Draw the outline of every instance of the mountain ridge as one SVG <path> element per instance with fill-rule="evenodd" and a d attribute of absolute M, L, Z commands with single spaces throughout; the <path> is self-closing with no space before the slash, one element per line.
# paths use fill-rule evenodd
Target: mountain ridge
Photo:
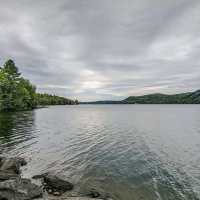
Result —
<path fill-rule="evenodd" d="M 114 101 L 110 100 L 100 101 L 86 102 L 82 102 L 82 104 L 200 104 L 200 90 L 197 90 L 193 92 L 189 92 L 174 94 L 167 94 L 157 93 L 149 94 L 138 96 L 130 96 L 123 100 L 119 101 Z"/>

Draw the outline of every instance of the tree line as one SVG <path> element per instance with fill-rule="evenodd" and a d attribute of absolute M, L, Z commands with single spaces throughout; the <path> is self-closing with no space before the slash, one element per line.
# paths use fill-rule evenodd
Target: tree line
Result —
<path fill-rule="evenodd" d="M 0 66 L 0 111 L 9 111 L 26 110 L 35 108 L 40 105 L 69 105 L 78 104 L 78 100 L 71 100 L 66 98 L 53 95 L 36 93 L 36 86 L 35 86 L 28 80 L 22 77 L 21 73 L 19 73 L 18 69 L 15 64 L 13 60 L 9 59 L 5 63 L 1 68 Z"/>
<path fill-rule="evenodd" d="M 124 100 L 123 99 L 123 103 L 130 104 L 200 104 L 200 90 L 198 90 L 194 92 L 181 93 L 179 94 L 166 95 L 168 94 L 154 94 L 139 96 L 131 96 Z"/>

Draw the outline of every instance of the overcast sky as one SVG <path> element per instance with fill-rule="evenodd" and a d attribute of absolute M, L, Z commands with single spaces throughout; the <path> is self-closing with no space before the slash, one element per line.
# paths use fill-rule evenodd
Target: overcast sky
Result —
<path fill-rule="evenodd" d="M 45 92 L 83 100 L 122 99 L 128 96 L 146 94 L 158 92 L 169 93 L 192 91 L 200 88 L 200 0 L 56 0 L 0 0 L 0 65 L 8 58 L 13 59 L 25 77 L 29 79 L 36 85 L 39 92 Z"/>

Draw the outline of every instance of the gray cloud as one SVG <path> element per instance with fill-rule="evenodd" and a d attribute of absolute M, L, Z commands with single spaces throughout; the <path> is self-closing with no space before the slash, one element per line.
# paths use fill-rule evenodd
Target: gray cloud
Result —
<path fill-rule="evenodd" d="M 199 28 L 200 13 L 199 15 L 200 4 L 199 0 L 170 0 L 166 1 L 156 0 L 100 0 L 61 0 L 57 1 L 51 0 L 38 1 L 22 0 L 0 0 L 0 61 L 1 65 L 7 58 L 13 58 L 19 67 L 21 72 L 35 84 L 40 92 L 46 92 L 86 100 L 109 99 L 121 99 L 127 96 L 158 92 L 172 93 L 200 89 L 200 61 L 199 57 L 200 49 Z"/>

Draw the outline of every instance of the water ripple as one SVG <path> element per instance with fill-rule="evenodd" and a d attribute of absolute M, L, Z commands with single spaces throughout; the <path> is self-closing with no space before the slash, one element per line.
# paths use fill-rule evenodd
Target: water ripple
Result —
<path fill-rule="evenodd" d="M 187 200 L 196 200 L 200 199 L 200 178 L 199 174 L 200 166 L 200 158 L 199 154 L 200 148 L 200 127 L 199 123 L 200 119 L 200 106 L 164 105 L 124 105 L 114 106 L 110 105 L 102 106 L 90 105 L 82 106 L 57 106 L 25 112 L 4 114 L 0 114 L 0 151 L 4 154 L 24 156 L 30 164 L 22 170 L 25 176 L 29 176 L 48 171 L 52 171 L 68 178 L 79 186 L 80 191 L 85 190 L 85 187 L 96 187 L 101 191 L 108 192 L 115 200 Z"/>

